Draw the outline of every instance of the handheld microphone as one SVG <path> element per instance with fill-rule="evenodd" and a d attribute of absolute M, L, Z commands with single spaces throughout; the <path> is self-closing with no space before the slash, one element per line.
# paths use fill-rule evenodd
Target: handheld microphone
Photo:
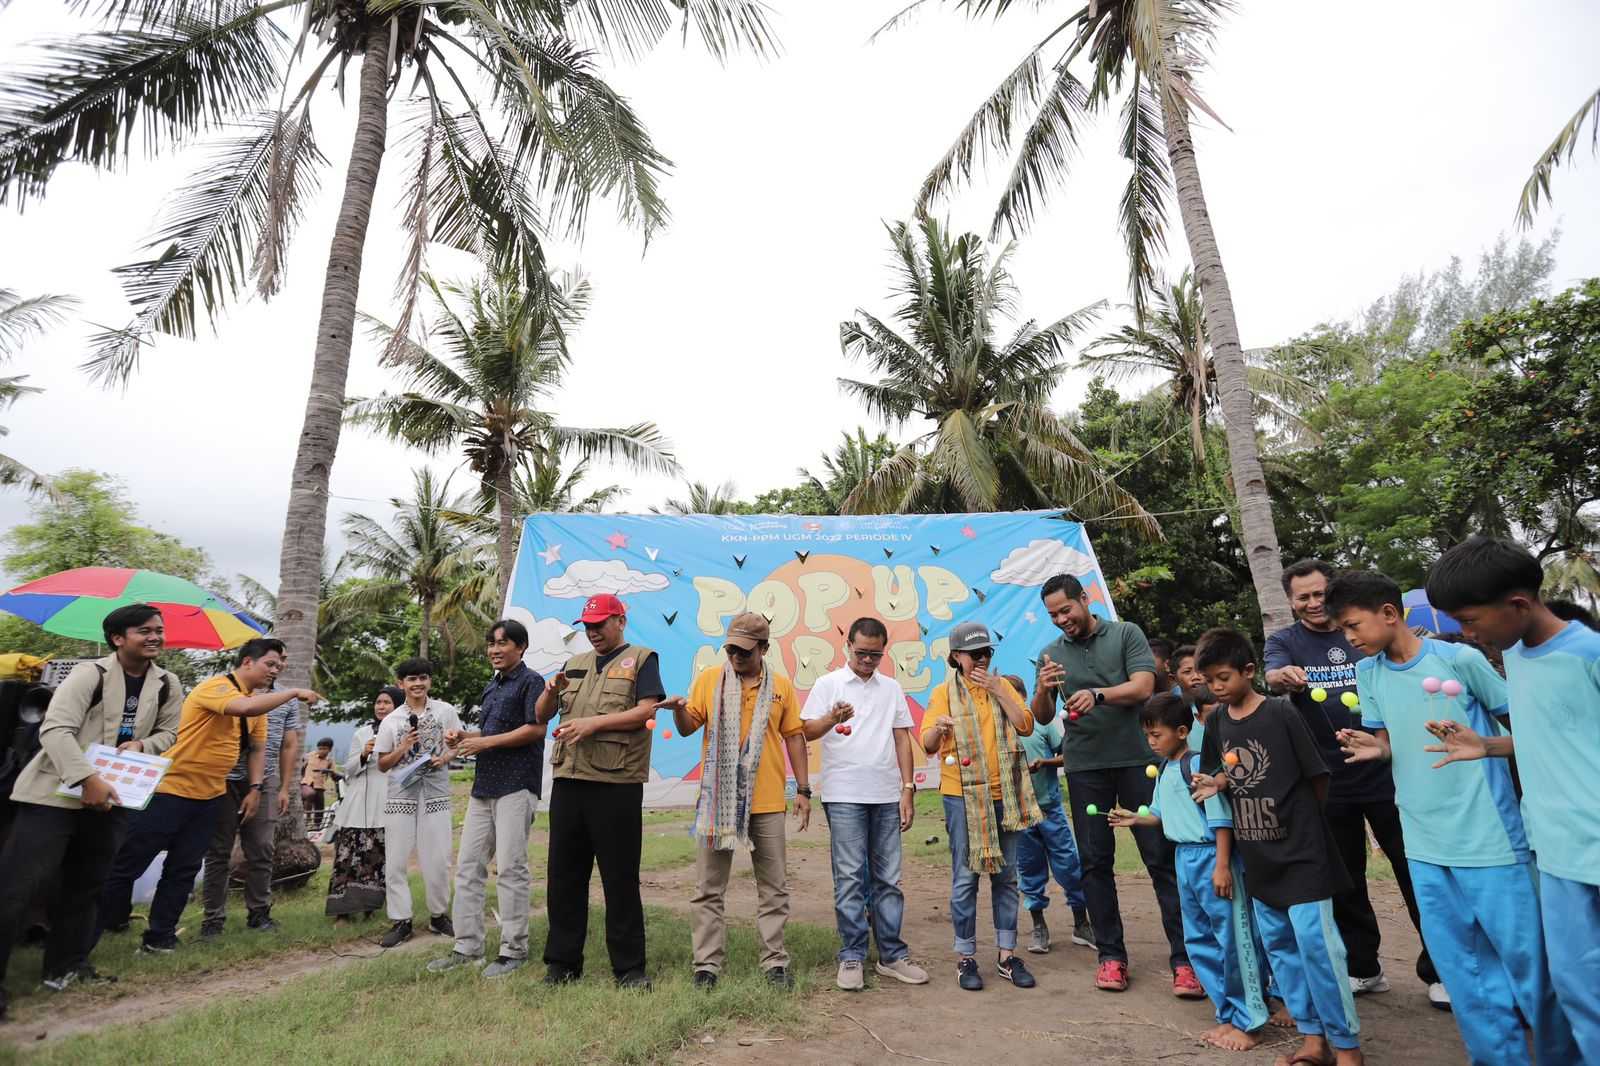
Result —
<path fill-rule="evenodd" d="M 414 713 L 410 713 L 408 720 L 411 731 L 415 731 L 419 726 L 419 717 Z M 420 742 L 414 742 L 411 750 L 413 755 L 421 751 L 421 747 Z"/>

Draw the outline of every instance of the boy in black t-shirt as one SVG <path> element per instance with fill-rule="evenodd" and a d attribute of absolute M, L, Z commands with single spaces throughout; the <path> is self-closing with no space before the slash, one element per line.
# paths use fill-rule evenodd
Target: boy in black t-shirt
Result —
<path fill-rule="evenodd" d="M 1331 895 L 1350 886 L 1324 813 L 1329 772 L 1300 716 L 1286 700 L 1265 698 L 1253 689 L 1257 660 L 1249 639 L 1235 630 L 1213 629 L 1201 637 L 1195 659 L 1219 705 L 1206 729 L 1201 764 L 1209 769 L 1193 776 L 1193 795 L 1197 803 L 1226 790 L 1233 805 L 1235 841 L 1254 900 L 1254 912 L 1274 976 L 1305 1042 L 1287 1061 L 1327 1062 L 1331 1051 L 1340 1066 L 1364 1063 L 1358 1037 L 1359 1023 L 1349 984 L 1345 948 L 1333 918 Z"/>

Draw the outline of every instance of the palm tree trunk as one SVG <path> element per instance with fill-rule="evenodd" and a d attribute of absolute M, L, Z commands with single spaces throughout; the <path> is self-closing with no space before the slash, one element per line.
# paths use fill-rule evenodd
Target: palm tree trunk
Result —
<path fill-rule="evenodd" d="M 1190 405 L 1190 418 L 1191 440 L 1196 465 L 1203 469 L 1206 465 L 1206 452 L 1204 434 L 1205 413 L 1204 400 L 1205 392 L 1197 391 Z"/>
<path fill-rule="evenodd" d="M 282 683 L 294 687 L 307 687 L 315 658 L 317 613 L 327 517 L 329 479 L 340 436 L 364 242 L 387 135 L 386 97 L 389 35 L 386 23 L 369 26 L 359 86 L 358 114 L 344 194 L 328 258 L 309 393 L 292 478 L 280 559 L 280 578 L 274 634 L 285 641 L 289 652 Z"/>
<path fill-rule="evenodd" d="M 1201 288 L 1227 438 L 1231 471 L 1240 519 L 1240 531 L 1262 615 L 1264 630 L 1269 634 L 1291 623 L 1293 619 L 1281 582 L 1282 560 L 1272 516 L 1270 500 L 1257 446 L 1253 398 L 1247 383 L 1246 367 L 1228 282 L 1209 216 L 1187 118 L 1175 105 L 1171 93 L 1163 93 L 1164 133 L 1177 196 L 1196 276 Z"/>
<path fill-rule="evenodd" d="M 418 648 L 418 656 L 424 658 L 428 657 L 434 603 L 432 597 L 424 597 L 421 602 L 421 621 Z"/>
<path fill-rule="evenodd" d="M 507 463 L 497 472 L 494 482 L 497 497 L 498 513 L 497 549 L 499 573 L 499 592 L 500 616 L 504 617 L 508 602 L 509 586 L 515 563 L 516 545 L 516 526 L 513 510 L 515 497 L 511 466 Z"/>

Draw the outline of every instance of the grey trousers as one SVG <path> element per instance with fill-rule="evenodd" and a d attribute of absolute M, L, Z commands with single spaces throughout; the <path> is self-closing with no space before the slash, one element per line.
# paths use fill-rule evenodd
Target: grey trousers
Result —
<path fill-rule="evenodd" d="M 531 877 L 528 859 L 528 840 L 537 800 L 526 788 L 495 799 L 469 798 L 457 856 L 453 921 L 456 937 L 454 951 L 473 958 L 484 954 L 486 887 L 489 860 L 492 855 L 497 871 L 497 905 L 501 937 L 498 956 L 513 959 L 527 959 Z"/>
<path fill-rule="evenodd" d="M 451 813 L 446 799 L 433 811 L 426 811 L 426 801 L 413 812 L 402 813 L 386 810 L 384 814 L 386 900 L 388 917 L 392 920 L 411 920 L 413 916 L 413 900 L 408 870 L 411 854 L 415 849 L 425 888 L 426 902 L 430 917 L 447 913 L 450 905 L 450 847 L 452 834 Z"/>
<path fill-rule="evenodd" d="M 278 785 L 276 778 L 268 777 L 254 817 L 241 823 L 237 813 L 249 789 L 248 781 L 228 781 L 226 797 L 204 863 L 202 895 L 205 921 L 225 921 L 230 863 L 235 837 L 239 839 L 245 863 L 244 897 L 247 914 L 270 909 L 274 862 Z"/>
<path fill-rule="evenodd" d="M 764 971 L 789 964 L 789 956 L 784 946 L 784 930 L 790 911 L 786 872 L 786 838 L 785 811 L 750 815 L 748 837 L 752 846 L 750 854 L 757 891 L 756 926 L 761 945 L 760 968 Z M 719 851 L 702 844 L 697 851 L 698 887 L 690 903 L 693 969 L 720 973 L 724 965 L 726 934 L 725 900 L 735 851 Z"/>

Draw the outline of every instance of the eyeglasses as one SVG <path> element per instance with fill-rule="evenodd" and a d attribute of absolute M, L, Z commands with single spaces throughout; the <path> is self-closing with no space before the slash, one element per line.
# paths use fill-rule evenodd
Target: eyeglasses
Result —
<path fill-rule="evenodd" d="M 734 645 L 730 644 L 725 646 L 725 653 L 731 658 L 744 659 L 756 654 L 756 649 L 747 649 Z"/>
<path fill-rule="evenodd" d="M 851 649 L 851 654 L 856 658 L 866 661 L 877 661 L 882 659 L 885 655 L 885 651 L 870 651 Z"/>
<path fill-rule="evenodd" d="M 971 656 L 974 660 L 987 662 L 993 659 L 993 648 L 983 648 L 964 653 Z"/>

